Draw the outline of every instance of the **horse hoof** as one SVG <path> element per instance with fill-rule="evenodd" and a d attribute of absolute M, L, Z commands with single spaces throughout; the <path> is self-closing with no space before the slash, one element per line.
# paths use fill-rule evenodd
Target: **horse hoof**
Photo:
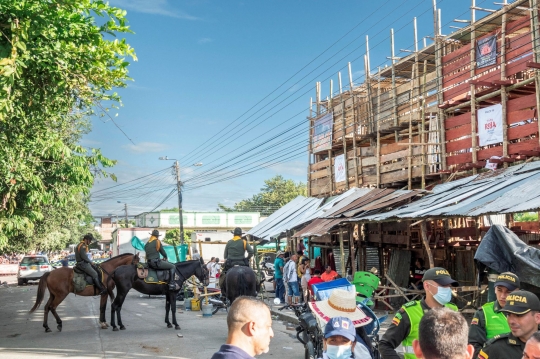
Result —
<path fill-rule="evenodd" d="M 126 327 L 122 325 L 121 327 L 120 325 L 120 330 L 126 330 Z"/>
<path fill-rule="evenodd" d="M 51 329 L 47 327 L 46 329 L 45 327 L 45 332 L 48 332 L 46 333 L 51 332 L 53 331 Z"/>
<path fill-rule="evenodd" d="M 100 325 L 101 329 L 108 329 L 109 327 L 109 325 L 105 322 L 100 322 Z"/>
<path fill-rule="evenodd" d="M 120 330 L 116 327 L 113 327 L 113 331 L 118 331 Z"/>
<path fill-rule="evenodd" d="M 60 331 L 61 333 L 62 329 L 62 326 L 58 325 L 60 326 L 57 326 L 58 331 Z"/>
<path fill-rule="evenodd" d="M 176 330 L 180 330 L 181 329 L 179 325 L 176 325 L 175 328 Z"/>
<path fill-rule="evenodd" d="M 167 328 L 171 328 L 174 326 L 171 324 L 167 324 Z"/>

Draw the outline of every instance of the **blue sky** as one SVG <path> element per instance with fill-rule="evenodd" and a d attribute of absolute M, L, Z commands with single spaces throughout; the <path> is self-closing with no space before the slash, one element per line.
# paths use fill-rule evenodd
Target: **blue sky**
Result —
<path fill-rule="evenodd" d="M 130 76 L 135 80 L 119 91 L 124 107 L 110 112 L 116 122 L 136 144 L 131 143 L 107 117 L 92 119 L 93 131 L 82 139 L 82 145 L 100 148 L 107 157 L 119 160 L 112 171 L 121 183 L 161 170 L 171 165 L 172 161 L 158 161 L 159 155 L 179 159 L 182 167 L 182 179 L 186 181 L 183 207 L 188 210 L 215 210 L 218 203 L 231 205 L 258 192 L 264 180 L 278 174 L 296 181 L 307 181 L 307 117 L 310 97 L 315 97 L 315 81 L 322 81 L 323 98 L 329 95 L 329 78 L 334 79 L 334 91 L 337 91 L 337 71 L 343 72 L 344 84 L 348 83 L 346 65 L 351 60 L 354 82 L 361 82 L 364 74 L 365 35 L 370 35 L 371 71 L 390 62 L 385 58 L 390 55 L 389 28 L 394 27 L 396 39 L 396 56 L 406 56 L 398 50 L 414 48 L 412 17 L 418 17 L 419 38 L 433 35 L 432 0 L 335 1 L 253 1 L 110 0 L 111 4 L 127 10 L 127 19 L 135 34 L 125 36 L 136 51 L 139 60 L 130 64 Z M 174 185 L 172 174 L 168 171 L 161 174 L 155 186 L 158 191 L 142 196 L 138 192 L 116 193 L 89 204 L 94 214 L 120 213 L 124 202 L 128 204 L 130 215 L 150 210 L 170 192 L 166 185 Z M 438 5 L 442 10 L 443 35 L 455 30 L 448 28 L 454 18 L 469 19 L 470 0 L 439 0 Z M 117 184 L 108 179 L 96 180 L 94 192 Z M 276 162 L 275 166 L 227 180 L 223 179 Z M 477 0 L 477 6 L 500 8 L 485 0 Z M 178 201 L 173 196 L 161 207 L 174 207 Z M 298 127 L 268 142 L 273 137 L 294 125 Z M 202 167 L 188 167 L 195 162 L 203 162 Z M 477 11 L 477 18 L 487 15 Z M 243 151 L 254 149 L 242 156 Z"/>

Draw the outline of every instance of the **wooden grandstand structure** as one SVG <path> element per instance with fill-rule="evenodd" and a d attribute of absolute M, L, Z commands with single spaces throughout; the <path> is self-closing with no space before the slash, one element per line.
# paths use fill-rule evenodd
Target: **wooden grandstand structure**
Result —
<path fill-rule="evenodd" d="M 408 56 L 401 58 L 395 57 L 394 34 L 390 31 L 390 65 L 373 73 L 370 69 L 369 47 L 367 40 L 364 61 L 365 78 L 362 84 L 354 86 L 351 65 L 349 64 L 349 90 L 344 90 L 339 73 L 339 87 L 335 94 L 330 83 L 330 96 L 323 101 L 320 82 L 316 86 L 316 99 L 312 103 L 309 119 L 310 128 L 308 182 L 308 195 L 318 197 L 335 195 L 353 187 L 366 187 L 409 189 L 424 189 L 431 184 L 440 183 L 461 174 L 477 173 L 489 161 L 502 167 L 540 155 L 538 112 L 540 79 L 540 39 L 537 0 L 518 0 L 510 4 L 502 3 L 501 8 L 476 21 L 475 14 L 479 9 L 472 0 L 471 19 L 467 26 L 449 35 L 441 35 L 440 9 L 434 8 L 434 43 L 420 48 L 414 19 L 415 47 Z M 502 105 L 503 138 L 501 143 L 479 146 L 477 115 L 478 111 L 494 104 Z M 496 64 L 485 66 L 477 66 L 476 49 L 480 41 L 496 38 Z M 331 136 L 326 143 L 322 142 L 317 132 L 318 120 L 331 117 Z M 344 180 L 335 182 L 336 158 L 344 155 Z"/>

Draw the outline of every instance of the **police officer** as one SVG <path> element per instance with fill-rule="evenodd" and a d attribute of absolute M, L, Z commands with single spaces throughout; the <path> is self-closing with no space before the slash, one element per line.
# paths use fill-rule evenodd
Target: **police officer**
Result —
<path fill-rule="evenodd" d="M 514 291 L 519 290 L 520 284 L 519 278 L 514 274 L 510 272 L 506 272 L 498 275 L 494 284 L 497 301 L 489 302 L 483 305 L 475 314 L 471 322 L 468 339 L 469 343 L 474 346 L 475 350 L 474 358 L 476 358 L 479 352 L 484 346 L 487 341 L 499 334 L 504 334 L 510 332 L 510 328 L 505 314 L 498 311 L 505 306 L 507 296 Z"/>
<path fill-rule="evenodd" d="M 452 279 L 449 273 L 446 269 L 439 267 L 434 267 L 425 272 L 422 280 L 426 295 L 424 299 L 410 302 L 402 306 L 396 314 L 388 329 L 383 336 L 379 344 L 379 349 L 383 359 L 400 359 L 395 350 L 402 342 L 405 352 L 404 359 L 416 359 L 413 349 L 412 343 L 418 336 L 419 323 L 425 313 L 431 309 L 445 306 L 457 312 L 457 307 L 453 304 L 449 303 L 452 298 L 451 286 L 458 286 L 458 282 Z"/>
<path fill-rule="evenodd" d="M 92 260 L 88 256 L 89 249 L 88 247 L 95 239 L 92 234 L 88 233 L 83 238 L 77 246 L 75 251 L 76 267 L 91 276 L 95 286 L 99 289 L 99 295 L 105 294 L 106 289 L 103 285 L 99 279 L 97 271 L 93 268 L 93 264 Z"/>
<path fill-rule="evenodd" d="M 540 301 L 536 295 L 528 291 L 520 290 L 513 292 L 507 296 L 505 306 L 500 310 L 507 314 L 507 319 L 511 332 L 504 334 L 497 335 L 487 342 L 485 347 L 479 351 L 478 359 L 521 359 L 523 355 L 525 344 L 530 337 L 537 331 L 540 323 Z"/>
<path fill-rule="evenodd" d="M 244 240 L 242 240 L 242 229 L 238 227 L 234 229 L 233 238 L 227 242 L 224 252 L 225 265 L 223 270 L 224 272 L 235 265 L 249 266 L 249 261 L 254 253 L 253 248 Z M 245 255 L 246 250 L 249 255 L 246 259 Z"/>
<path fill-rule="evenodd" d="M 168 284 L 170 290 L 175 290 L 176 287 L 174 279 L 175 273 L 175 265 L 171 263 L 167 262 L 167 255 L 159 239 L 160 234 L 158 230 L 152 230 L 151 236 L 149 240 L 145 245 L 146 260 L 150 268 L 158 270 L 170 270 L 170 276 Z M 162 257 L 163 255 L 163 260 L 160 259 L 160 253 Z"/>

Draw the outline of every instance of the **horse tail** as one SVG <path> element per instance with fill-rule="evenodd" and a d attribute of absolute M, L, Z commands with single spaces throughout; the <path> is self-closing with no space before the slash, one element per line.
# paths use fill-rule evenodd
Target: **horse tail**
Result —
<path fill-rule="evenodd" d="M 114 276 L 116 272 L 116 270 L 115 270 L 107 277 L 106 286 L 109 296 L 111 300 L 111 302 L 114 301 L 115 298 L 113 290 L 109 290 L 109 285 L 111 281 L 112 281 Z"/>
<path fill-rule="evenodd" d="M 47 285 L 47 279 L 51 272 L 46 272 L 41 278 L 39 282 L 37 294 L 36 299 L 36 301 L 34 305 L 29 312 L 32 313 L 40 306 L 43 300 L 45 292 Z"/>

